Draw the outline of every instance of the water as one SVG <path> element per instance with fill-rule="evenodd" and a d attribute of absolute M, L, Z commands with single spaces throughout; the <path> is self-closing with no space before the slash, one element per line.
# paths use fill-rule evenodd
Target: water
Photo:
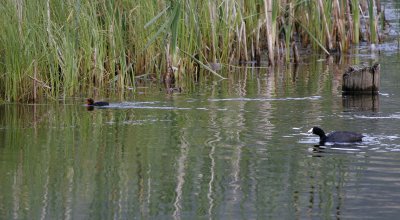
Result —
<path fill-rule="evenodd" d="M 88 111 L 82 104 L 84 99 L 72 99 L 62 103 L 27 105 L 12 104 L 0 105 L 0 219 L 263 219 L 323 219 L 328 218 L 395 219 L 400 211 L 400 136 L 398 126 L 400 120 L 399 53 L 377 53 L 370 55 L 359 55 L 340 60 L 309 59 L 296 69 L 292 66 L 272 68 L 231 70 L 229 79 L 185 87 L 182 94 L 167 95 L 156 88 L 139 88 L 139 92 L 125 100 L 113 99 L 109 107 Z M 359 106 L 347 105 L 340 92 L 341 74 L 350 63 L 381 63 L 381 94 L 375 98 L 367 97 L 355 101 Z M 318 147 L 318 137 L 305 134 L 315 124 L 328 131 L 337 130 L 359 131 L 366 136 L 363 143 Z"/>
<path fill-rule="evenodd" d="M 349 64 L 341 61 L 337 65 L 326 60 L 311 61 L 298 68 L 252 69 L 232 71 L 228 80 L 185 88 L 186 93 L 169 95 L 155 91 L 139 93 L 136 97 L 122 101 L 115 99 L 109 107 L 89 111 L 82 105 L 83 99 L 66 100 L 66 103 L 29 105 L 8 104 L 0 106 L 0 219 L 187 219 L 191 218 L 226 219 L 361 218 L 395 218 L 400 211 L 400 139 L 398 127 L 400 95 L 399 54 L 379 55 L 363 57 L 362 62 L 371 63 L 377 60 L 381 63 L 381 92 L 372 109 L 368 99 L 362 110 L 344 105 L 340 90 L 340 73 Z M 361 144 L 317 147 L 318 137 L 305 134 L 315 124 L 329 131 L 336 129 L 358 131 L 367 136 Z"/>

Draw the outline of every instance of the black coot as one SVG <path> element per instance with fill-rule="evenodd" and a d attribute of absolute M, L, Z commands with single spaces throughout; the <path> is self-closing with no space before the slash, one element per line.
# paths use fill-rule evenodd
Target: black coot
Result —
<path fill-rule="evenodd" d="M 320 143 L 323 144 L 327 142 L 345 143 L 358 142 L 362 141 L 363 135 L 358 133 L 346 131 L 336 131 L 332 132 L 327 135 L 325 133 L 321 128 L 317 127 L 313 127 L 309 132 L 311 132 L 316 135 L 320 136 Z"/>

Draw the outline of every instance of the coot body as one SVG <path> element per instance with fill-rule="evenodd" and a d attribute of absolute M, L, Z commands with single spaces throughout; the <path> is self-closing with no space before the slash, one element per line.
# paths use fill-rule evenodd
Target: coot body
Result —
<path fill-rule="evenodd" d="M 358 133 L 346 131 L 336 131 L 332 132 L 327 135 L 325 133 L 321 128 L 317 127 L 313 127 L 309 132 L 311 132 L 316 135 L 320 136 L 320 143 L 323 144 L 327 142 L 340 143 L 349 143 L 358 142 L 362 141 L 363 135 Z"/>
<path fill-rule="evenodd" d="M 110 104 L 107 102 L 101 102 L 103 101 L 99 102 L 93 102 L 95 101 L 91 98 L 87 98 L 89 99 L 86 99 L 86 104 L 89 106 L 107 106 Z"/>

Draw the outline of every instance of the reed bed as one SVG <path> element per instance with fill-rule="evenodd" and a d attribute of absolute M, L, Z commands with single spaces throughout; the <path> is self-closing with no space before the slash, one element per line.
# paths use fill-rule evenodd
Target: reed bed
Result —
<path fill-rule="evenodd" d="M 299 60 L 297 51 L 303 48 L 311 48 L 315 51 L 329 54 L 335 51 L 341 53 L 346 51 L 361 40 L 376 44 L 379 39 L 378 22 L 381 16 L 380 1 L 352 0 L 319 0 L 315 1 L 293 0 L 254 0 L 250 1 L 236 0 L 204 0 L 200 1 L 178 0 L 164 0 L 158 1 L 136 0 L 132 1 L 112 0 L 83 1 L 79 0 L 64 1 L 58 0 L 26 1 L 20 0 L 3 0 L 0 4 L 0 99 L 8 101 L 33 101 L 43 97 L 56 99 L 74 96 L 84 96 L 98 91 L 117 92 L 134 91 L 137 79 L 164 81 L 169 88 L 179 84 L 198 81 L 200 73 L 213 78 L 225 78 L 215 71 L 220 64 L 234 64 L 252 61 L 268 60 L 270 66 L 279 61 L 295 62 Z"/>

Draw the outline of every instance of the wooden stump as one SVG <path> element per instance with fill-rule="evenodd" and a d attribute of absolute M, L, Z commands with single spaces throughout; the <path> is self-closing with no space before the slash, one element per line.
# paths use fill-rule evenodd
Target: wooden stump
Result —
<path fill-rule="evenodd" d="M 354 66 L 350 67 L 343 75 L 342 88 L 342 92 L 345 94 L 378 94 L 380 85 L 380 64 L 377 63 L 372 66 L 368 67 L 358 67 Z"/>

